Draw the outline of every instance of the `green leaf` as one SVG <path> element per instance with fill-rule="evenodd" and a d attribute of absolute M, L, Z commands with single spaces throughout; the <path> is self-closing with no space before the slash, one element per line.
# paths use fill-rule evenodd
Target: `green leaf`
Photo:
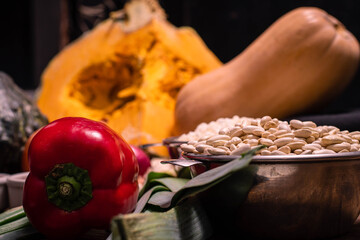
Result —
<path fill-rule="evenodd" d="M 265 145 L 259 145 L 250 150 L 240 155 L 243 157 L 245 157 L 247 155 L 251 155 L 251 156 L 255 155 L 258 151 L 266 147 Z"/>
<path fill-rule="evenodd" d="M 138 201 L 136 207 L 134 211 L 134 213 L 139 213 L 145 210 L 145 208 L 149 200 L 152 195 L 153 194 L 160 191 L 170 191 L 167 187 L 160 185 L 156 186 L 155 186 L 149 190 L 144 194 L 143 195 Z"/>
<path fill-rule="evenodd" d="M 253 183 L 256 167 L 249 165 L 255 152 L 259 150 L 262 146 L 256 148 L 239 158 L 218 167 L 205 172 L 191 179 L 172 178 L 162 174 L 155 173 L 150 176 L 144 188 L 144 192 L 141 197 L 136 208 L 135 213 L 116 216 L 112 222 L 113 238 L 118 240 L 149 239 L 205 239 L 210 237 L 212 233 L 209 222 L 214 223 L 214 229 L 218 229 L 216 225 L 223 226 L 227 223 L 230 227 L 235 220 L 233 217 L 235 212 L 245 199 Z M 208 218 L 205 212 L 210 214 Z M 230 233 L 234 229 L 228 229 Z M 224 236 L 223 232 L 218 236 Z M 196 199 L 196 204 L 192 204 Z M 143 211 L 148 211 L 144 213 L 139 213 Z"/>
<path fill-rule="evenodd" d="M 205 172 L 195 177 L 187 182 L 184 187 L 177 192 L 176 193 L 171 200 L 171 206 L 175 206 L 177 203 L 190 196 L 196 195 L 198 193 L 206 190 L 217 184 L 227 178 L 231 176 L 231 174 L 240 170 L 248 166 L 252 159 L 252 154 L 248 154 L 243 157 L 239 159 L 236 159 L 218 167 Z"/>
<path fill-rule="evenodd" d="M 0 227 L 0 235 L 5 233 L 9 232 L 26 227 L 31 225 L 27 217 L 26 216 L 21 218 L 20 218 L 16 220 L 5 224 Z"/>
<path fill-rule="evenodd" d="M 254 183 L 255 178 L 254 177 L 257 170 L 257 167 L 253 165 L 249 165 L 217 184 L 207 190 L 202 192 L 197 195 L 201 201 L 203 207 L 207 213 L 210 221 L 212 223 L 213 229 L 219 236 L 223 236 L 223 239 L 234 239 L 234 235 L 238 237 L 242 233 L 238 233 L 234 223 L 236 222 L 238 211 L 241 207 Z"/>
<path fill-rule="evenodd" d="M 147 177 L 147 180 L 140 192 L 139 195 L 139 199 L 141 198 L 143 194 L 149 190 L 153 186 L 151 185 L 153 181 L 153 180 L 168 177 L 173 177 L 173 176 L 167 173 L 159 172 L 150 172 Z"/>
<path fill-rule="evenodd" d="M 0 226 L 1 226 L 7 223 L 12 222 L 18 219 L 26 216 L 25 211 L 24 213 L 23 207 L 15 207 L 17 208 L 12 208 L 0 214 Z"/>
<path fill-rule="evenodd" d="M 152 180 L 149 181 L 148 187 L 152 186 L 152 188 L 147 191 L 140 199 L 137 204 L 137 206 L 134 212 L 138 213 L 139 212 L 145 211 L 146 204 L 148 203 L 150 198 L 154 199 L 153 200 L 153 205 L 157 205 L 161 208 L 169 208 L 164 206 L 162 205 L 164 204 L 168 205 L 167 204 L 166 202 L 170 203 L 170 200 L 172 196 L 168 195 L 164 196 L 164 198 L 160 199 L 158 199 L 158 197 L 153 198 L 152 195 L 161 191 L 171 192 L 175 192 L 182 188 L 186 183 L 188 179 L 177 178 L 173 177 L 166 177 L 157 179 L 152 176 Z M 159 176 L 164 176 L 162 175 L 156 175 Z"/>
<path fill-rule="evenodd" d="M 0 235 L 0 240 L 7 240 L 12 239 L 21 240 L 33 240 L 46 239 L 44 235 L 38 232 L 35 228 L 31 226 L 27 226 L 27 227 L 22 228 L 5 233 Z"/>
<path fill-rule="evenodd" d="M 171 201 L 171 200 L 175 194 L 175 192 L 169 192 L 161 191 L 163 192 L 158 192 L 152 195 L 148 202 L 148 204 L 155 205 L 155 206 L 159 206 L 160 208 L 164 208 L 166 209 L 170 207 Z"/>
<path fill-rule="evenodd" d="M 139 240 L 143 239 L 152 240 L 196 240 L 209 239 L 212 235 L 212 228 L 200 203 L 195 199 L 188 199 L 190 200 L 166 212 L 160 213 L 154 212 L 120 215 L 116 216 L 112 221 L 112 236 L 113 240 Z"/>
<path fill-rule="evenodd" d="M 151 183 L 155 185 L 156 184 L 160 184 L 165 186 L 166 187 L 170 189 L 170 191 L 175 192 L 179 191 L 189 180 L 189 179 L 178 178 L 174 177 L 164 177 L 166 178 L 161 178 L 152 180 Z"/>
<path fill-rule="evenodd" d="M 190 179 L 192 178 L 191 172 L 189 167 L 184 167 L 180 168 L 177 172 L 177 177 L 181 178 Z"/>
<path fill-rule="evenodd" d="M 159 193 L 152 198 L 151 205 L 158 206 L 159 208 L 163 208 L 167 209 L 175 206 L 179 203 L 185 199 L 198 194 L 199 193 L 205 191 L 228 178 L 235 173 L 247 167 L 251 161 L 254 154 L 265 146 L 258 146 L 238 158 L 220 166 L 207 171 L 189 180 L 185 179 L 173 178 L 165 177 L 161 175 L 152 175 L 150 179 L 147 182 L 147 187 L 155 186 L 161 184 L 165 186 L 169 186 L 169 189 L 175 194 L 169 193 Z M 146 196 L 149 201 L 152 194 Z M 142 201 L 144 211 L 146 204 Z M 180 180 L 173 180 L 178 179 Z"/>

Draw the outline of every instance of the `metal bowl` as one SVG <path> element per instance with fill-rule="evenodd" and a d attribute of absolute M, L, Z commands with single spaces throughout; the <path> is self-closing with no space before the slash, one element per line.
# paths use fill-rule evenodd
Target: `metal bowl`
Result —
<path fill-rule="evenodd" d="M 170 158 L 175 159 L 179 158 L 181 154 L 180 145 L 187 142 L 188 141 L 179 141 L 177 136 L 173 136 L 175 137 L 170 137 L 163 140 L 162 143 L 167 149 L 169 154 Z"/>
<path fill-rule="evenodd" d="M 331 238 L 342 235 L 350 231 L 360 212 L 360 152 L 352 152 L 323 155 L 302 155 L 254 156 L 251 165 L 256 166 L 255 184 L 250 191 L 245 202 L 236 209 L 236 227 L 238 231 L 254 238 L 269 239 L 318 239 Z M 183 154 L 184 159 L 196 160 L 203 163 L 191 166 L 192 174 L 197 175 L 207 170 L 233 160 L 235 156 L 210 156 L 191 154 Z"/>

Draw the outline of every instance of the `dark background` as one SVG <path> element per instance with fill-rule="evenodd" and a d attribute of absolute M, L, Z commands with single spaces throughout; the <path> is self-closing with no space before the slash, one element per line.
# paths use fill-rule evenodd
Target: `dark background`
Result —
<path fill-rule="evenodd" d="M 35 89 L 39 84 L 41 73 L 51 58 L 67 44 L 108 16 L 109 12 L 122 8 L 126 0 L 33 0 L 29 1 L 5 1 L 0 4 L 0 70 L 6 72 L 11 75 L 19 86 L 25 89 Z M 301 6 L 315 6 L 323 9 L 340 20 L 356 37 L 360 40 L 360 1 L 352 0 L 337 1 L 321 0 L 314 1 L 258 0 L 245 1 L 233 0 L 218 1 L 200 0 L 160 0 L 160 3 L 167 13 L 169 21 L 177 26 L 191 26 L 197 31 L 204 41 L 220 60 L 225 63 L 240 53 L 258 36 L 277 19 L 288 11 Z M 360 90 L 360 76 L 359 71 L 351 84 L 343 94 L 318 113 L 325 113 L 346 112 L 360 107 L 358 97 Z"/>

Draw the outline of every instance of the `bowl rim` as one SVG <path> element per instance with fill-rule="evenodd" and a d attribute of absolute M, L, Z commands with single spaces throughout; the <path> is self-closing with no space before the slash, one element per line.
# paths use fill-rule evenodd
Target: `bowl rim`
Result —
<path fill-rule="evenodd" d="M 253 156 L 252 163 L 264 164 L 273 163 L 304 163 L 325 162 L 348 161 L 353 161 L 360 160 L 360 151 L 355 152 L 351 152 L 330 154 L 319 154 L 297 155 L 282 155 L 260 156 Z M 182 157 L 191 160 L 195 160 L 203 162 L 212 163 L 225 163 L 233 160 L 239 157 L 234 155 L 205 155 L 190 153 L 186 153 L 182 152 Z"/>
<path fill-rule="evenodd" d="M 175 140 L 179 138 L 179 136 L 173 136 L 171 137 L 170 137 L 163 139 L 162 143 L 165 145 L 180 145 L 188 142 L 189 141 L 185 141 Z"/>
<path fill-rule="evenodd" d="M 360 150 L 355 152 L 351 152 L 330 154 L 318 154 L 296 155 L 275 155 L 259 156 L 257 155 L 253 157 L 252 162 L 261 164 L 272 163 L 301 163 L 322 162 L 349 161 L 360 160 Z M 240 156 L 228 155 L 207 155 L 191 153 L 186 153 L 182 152 L 181 155 L 183 157 L 190 160 L 195 160 L 204 162 L 219 163 L 223 163 L 228 162 L 235 159 Z M 187 141 L 182 141 L 176 140 L 180 136 L 174 136 L 163 139 L 162 143 L 167 146 L 173 147 L 177 147 L 184 143 L 187 143 Z"/>

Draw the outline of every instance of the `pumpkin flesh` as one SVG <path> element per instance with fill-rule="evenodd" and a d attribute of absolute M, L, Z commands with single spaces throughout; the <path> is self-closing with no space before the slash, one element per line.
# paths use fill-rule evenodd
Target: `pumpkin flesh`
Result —
<path fill-rule="evenodd" d="M 153 17 L 149 22 L 140 28 L 130 32 L 124 31 L 123 24 L 120 20 L 108 19 L 94 29 L 61 51 L 50 63 L 43 73 L 38 100 L 38 105 L 42 112 L 46 114 L 50 121 L 67 116 L 76 116 L 105 121 L 112 128 L 119 133 L 131 144 L 139 144 L 157 142 L 172 135 L 171 131 L 174 121 L 175 99 L 180 88 L 196 76 L 216 68 L 222 64 L 206 46 L 196 32 L 190 28 L 176 28 L 165 20 Z"/>

